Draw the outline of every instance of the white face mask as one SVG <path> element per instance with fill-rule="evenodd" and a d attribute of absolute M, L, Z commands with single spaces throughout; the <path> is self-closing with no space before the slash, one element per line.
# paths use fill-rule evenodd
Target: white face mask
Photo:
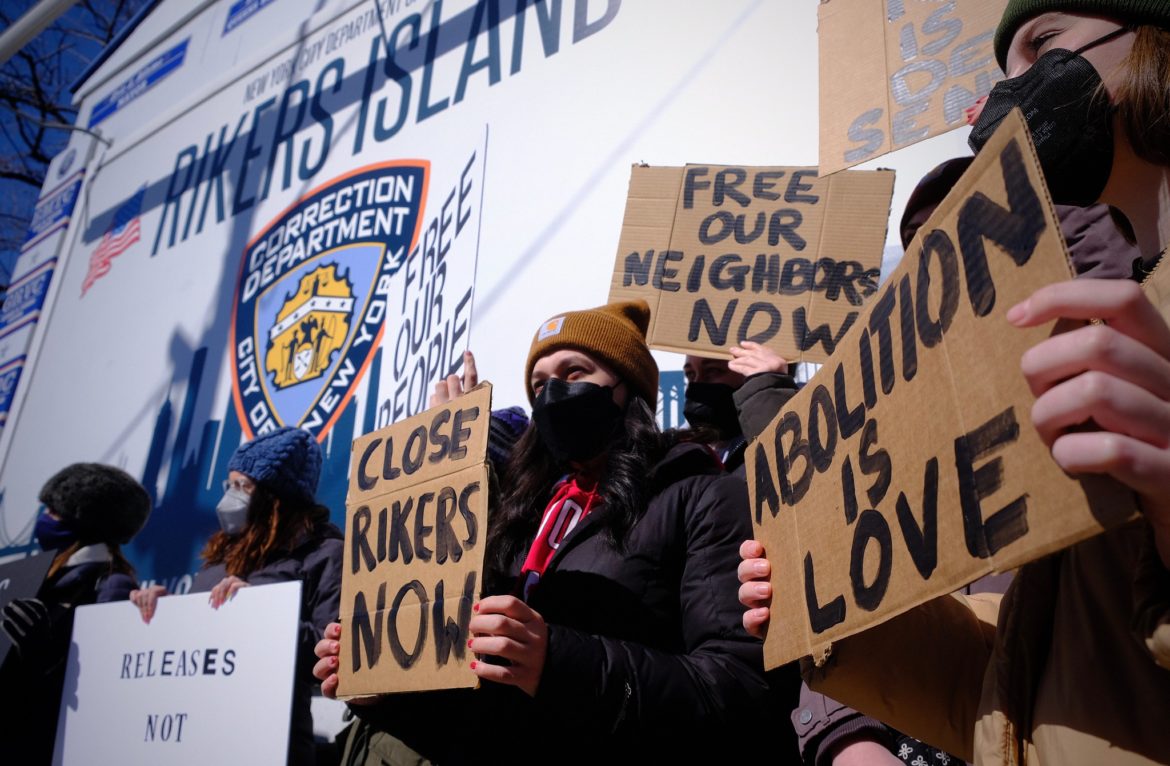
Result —
<path fill-rule="evenodd" d="M 242 490 L 234 487 L 227 490 L 216 507 L 217 516 L 222 530 L 228 535 L 235 535 L 241 532 L 247 524 L 248 508 L 252 497 Z"/>

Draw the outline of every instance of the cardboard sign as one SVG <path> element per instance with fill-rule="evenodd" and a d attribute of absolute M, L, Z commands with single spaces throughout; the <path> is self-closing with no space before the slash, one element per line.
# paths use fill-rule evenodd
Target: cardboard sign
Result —
<path fill-rule="evenodd" d="M 819 6 L 820 112 L 820 169 L 827 175 L 967 124 L 967 111 L 1003 77 L 994 56 L 993 37 L 1007 0 L 824 0 Z"/>
<path fill-rule="evenodd" d="M 51 552 L 29 557 L 0 566 L 0 611 L 13 600 L 25 598 L 32 598 L 36 596 L 52 563 L 54 556 Z M 11 640 L 4 631 L 0 631 L 0 665 L 2 665 L 12 646 Z"/>
<path fill-rule="evenodd" d="M 59 717 L 54 764 L 165 764 L 252 763 L 284 764 L 287 758 L 291 706 L 298 644 L 301 582 L 244 588 L 216 611 L 209 606 L 207 593 L 163 597 L 150 624 L 145 624 L 133 603 L 119 602 L 77 608 Z"/>
<path fill-rule="evenodd" d="M 1147 295 L 1165 318 L 1170 322 L 1170 266 L 1166 265 L 1166 258 L 1164 254 L 1161 261 L 1154 267 L 1154 271 L 1144 280 L 1142 286 Z"/>
<path fill-rule="evenodd" d="M 473 602 L 480 593 L 487 528 L 488 483 L 487 452 L 492 386 L 485 382 L 456 400 L 353 441 L 341 599 L 343 634 L 339 661 L 339 697 L 476 686 L 476 677 L 467 667 L 472 657 L 466 647 Z"/>
<path fill-rule="evenodd" d="M 894 171 L 853 172 L 819 180 L 816 168 L 689 165 L 685 167 L 633 166 L 609 302 L 645 298 L 653 311 L 647 340 L 652 348 L 729 359 L 728 347 L 749 340 L 769 346 L 788 361 L 824 361 L 857 319 L 864 301 L 876 291 L 894 183 Z"/>
<path fill-rule="evenodd" d="M 1022 119 L 1016 111 L 1007 120 L 915 239 L 904 259 L 833 357 L 747 450 L 748 482 L 756 534 L 764 543 L 773 566 L 774 616 L 764 653 L 768 668 L 823 650 L 830 642 L 863 630 L 994 571 L 1005 571 L 1081 540 L 1133 516 L 1136 506 L 1132 492 L 1103 476 L 1074 480 L 1057 466 L 1029 420 L 1033 397 L 1018 367 L 1022 353 L 1053 333 L 1053 325 L 1021 331 L 1003 319 L 1007 310 L 1043 285 L 1069 279 L 1072 274 L 1063 240 Z"/>

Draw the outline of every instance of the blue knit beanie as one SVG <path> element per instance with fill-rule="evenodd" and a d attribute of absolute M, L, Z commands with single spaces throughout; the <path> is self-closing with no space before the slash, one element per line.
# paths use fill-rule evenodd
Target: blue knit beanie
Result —
<path fill-rule="evenodd" d="M 316 440 L 307 431 L 293 427 L 284 427 L 261 435 L 239 447 L 228 462 L 228 470 L 242 473 L 280 498 L 296 499 L 310 501 L 314 499 L 321 471 L 322 455 Z"/>

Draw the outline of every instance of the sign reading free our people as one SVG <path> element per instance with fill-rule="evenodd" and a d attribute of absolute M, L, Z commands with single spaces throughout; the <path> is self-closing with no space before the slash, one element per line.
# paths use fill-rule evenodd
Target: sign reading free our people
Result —
<path fill-rule="evenodd" d="M 1006 311 L 1043 285 L 1070 279 L 1073 273 L 1024 121 L 1018 111 L 1009 116 L 915 239 L 889 281 L 817 376 L 781 410 L 774 421 L 747 450 L 748 485 L 755 530 L 772 563 L 775 619 L 765 646 L 765 662 L 770 669 L 802 656 L 822 654 L 832 642 L 872 627 L 932 598 L 946 594 L 993 571 L 1003 572 L 1068 546 L 1133 517 L 1137 506 L 1132 491 L 1103 476 L 1073 478 L 1061 470 L 1029 420 L 1034 397 L 1018 367 L 1022 353 L 1055 332 L 1054 325 L 1018 330 L 1005 320 Z"/>
<path fill-rule="evenodd" d="M 647 339 L 651 347 L 680 353 L 729 358 L 728 347 L 749 340 L 769 346 L 789 362 L 820 362 L 827 358 L 858 318 L 863 304 L 877 289 L 894 181 L 893 171 L 854 171 L 819 180 L 817 168 L 689 165 L 685 167 L 633 166 L 609 298 L 610 302 L 645 298 L 653 311 Z"/>
<path fill-rule="evenodd" d="M 1006 6 L 1006 0 L 823 0 L 817 9 L 820 71 L 820 171 L 826 175 L 968 124 L 968 111 L 1003 77 L 993 54 L 993 34 Z"/>
<path fill-rule="evenodd" d="M 476 677 L 469 669 L 468 632 L 473 603 L 481 591 L 487 527 L 488 470 L 486 465 L 492 385 L 483 383 L 457 399 L 355 440 L 352 448 L 341 600 L 342 643 L 339 648 L 339 697 L 476 686 Z"/>
<path fill-rule="evenodd" d="M 59 717 L 54 766 L 79 766 L 83 764 L 204 765 L 214 763 L 282 764 L 286 763 L 298 639 L 301 582 L 244 588 L 217 610 L 210 608 L 206 593 L 162 598 L 151 623 L 145 624 L 133 603 L 123 602 L 79 607 L 76 612 Z"/>

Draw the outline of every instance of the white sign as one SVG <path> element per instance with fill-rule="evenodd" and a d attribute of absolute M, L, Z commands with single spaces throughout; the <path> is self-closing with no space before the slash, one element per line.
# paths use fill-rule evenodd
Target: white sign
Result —
<path fill-rule="evenodd" d="M 210 609 L 207 593 L 162 598 L 150 624 L 144 624 L 135 605 L 125 602 L 79 607 L 76 613 L 58 726 L 54 766 L 77 764 L 193 764 L 224 763 L 279 764 L 286 763 L 297 644 L 301 586 L 299 582 L 245 588 L 217 610 Z"/>

